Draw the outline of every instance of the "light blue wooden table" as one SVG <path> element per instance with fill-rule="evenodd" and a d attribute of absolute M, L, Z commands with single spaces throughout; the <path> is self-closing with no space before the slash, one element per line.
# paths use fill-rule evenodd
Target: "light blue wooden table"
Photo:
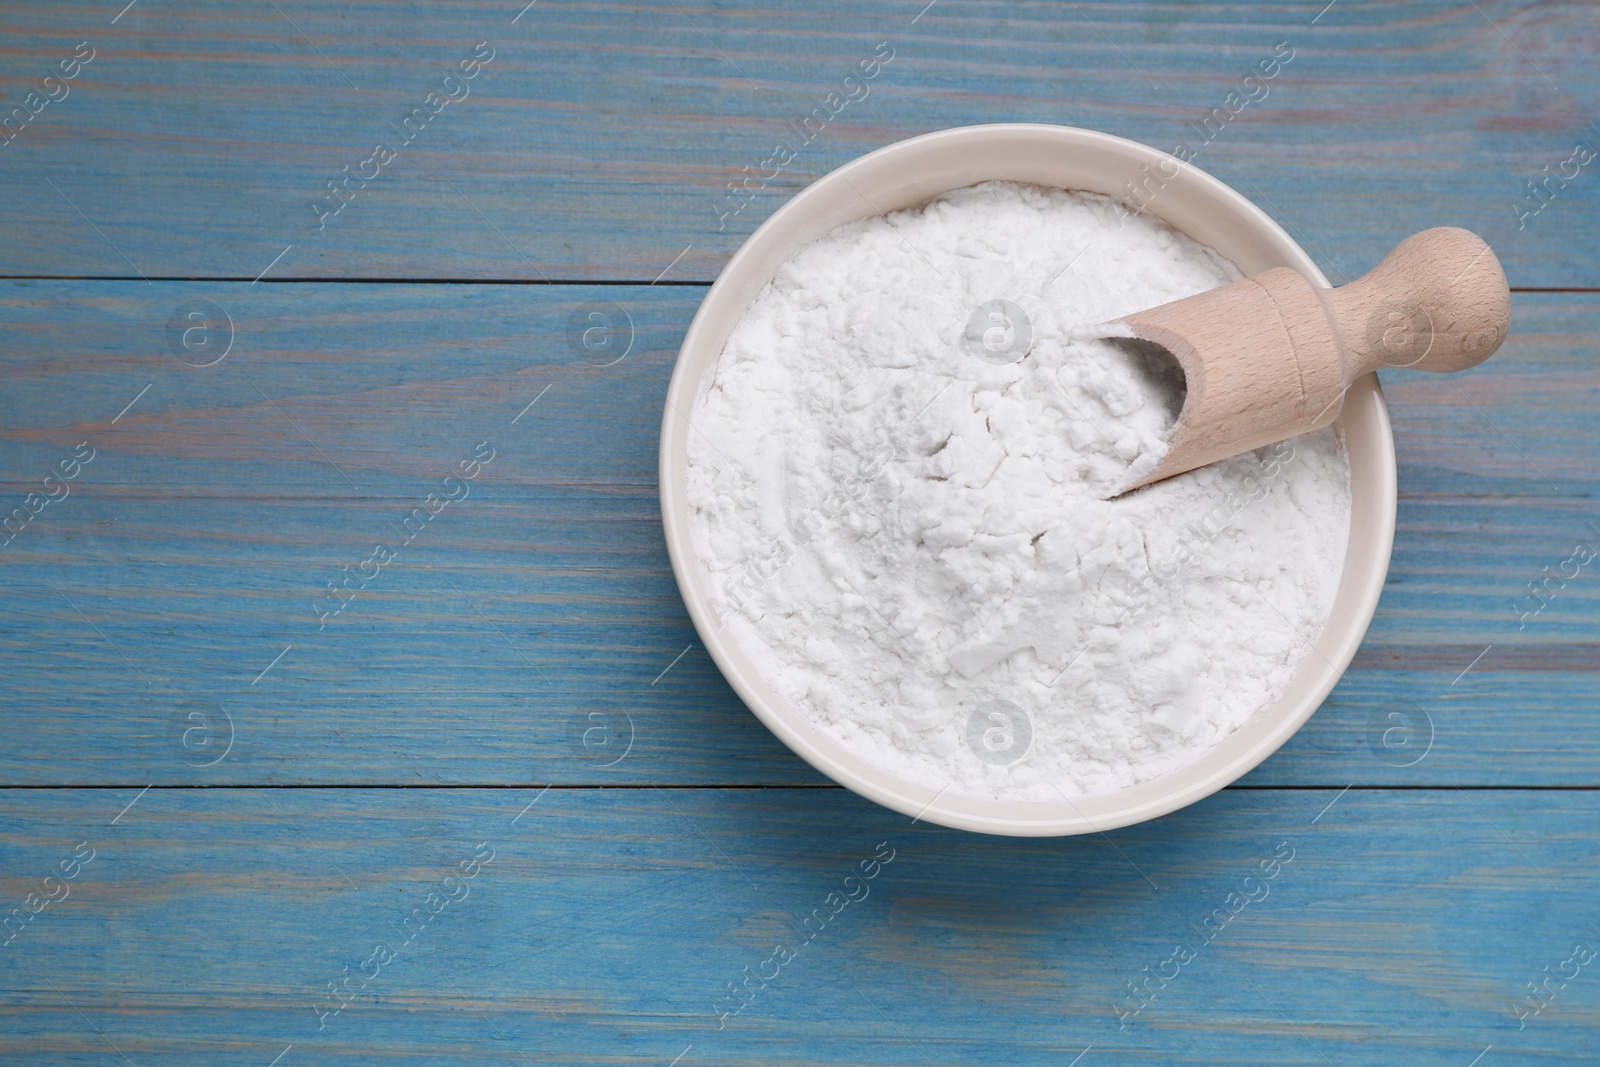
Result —
<path fill-rule="evenodd" d="M 958 0 L 746 6 L 703 0 L 625 2 L 0 2 L 0 512 L 13 516 L 0 552 L 0 915 L 0 1062 L 59 1065 L 587 1064 L 592 1065 L 1414 1064 L 1459 1067 L 1596 1062 L 1600 1025 L 1600 562 L 1575 563 L 1600 546 L 1595 336 L 1600 327 L 1600 78 L 1596 9 L 1580 3 L 1053 4 Z M 1360 274 L 1408 232 L 1464 224 L 1492 241 L 1516 289 L 1513 334 L 1497 358 L 1448 385 L 1387 376 L 1402 484 L 1394 566 L 1367 641 L 1332 698 L 1282 751 L 1236 786 L 1173 816 L 1102 836 L 1018 842 L 917 825 L 833 786 L 783 749 L 729 692 L 687 623 L 662 547 L 654 474 L 660 407 L 678 342 L 708 283 L 744 237 L 799 187 L 862 152 L 928 130 L 996 120 L 1081 124 L 1194 155 L 1278 219 L 1338 282 Z M 336 616 L 325 617 L 327 591 L 486 441 L 481 475 Z M 783 172 L 738 201 L 728 194 L 883 41 L 894 56 Z M 625 359 L 593 358 L 575 326 L 595 309 L 626 316 Z M 1260 60 L 1293 55 L 1237 115 L 1225 103 Z M 843 877 L 872 865 L 867 896 L 837 907 Z"/>

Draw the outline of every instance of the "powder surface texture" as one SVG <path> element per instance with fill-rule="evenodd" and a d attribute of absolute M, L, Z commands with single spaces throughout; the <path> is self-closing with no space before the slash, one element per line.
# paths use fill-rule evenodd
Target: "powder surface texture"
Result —
<path fill-rule="evenodd" d="M 692 536 L 720 617 L 770 686 L 861 757 L 906 780 L 970 797 L 1051 801 L 1110 792 L 1190 763 L 1276 697 L 1323 627 L 1340 580 L 1349 528 L 1349 465 L 1337 437 L 1326 429 L 1107 500 L 1131 467 L 1153 463 L 1182 404 L 1182 377 L 1168 358 L 1140 342 L 1095 337 L 1085 327 L 1237 280 L 1239 271 L 1211 250 L 1102 196 L 989 182 L 948 194 L 920 208 L 852 223 L 799 250 L 753 302 L 700 387 L 690 421 L 688 492 Z"/>

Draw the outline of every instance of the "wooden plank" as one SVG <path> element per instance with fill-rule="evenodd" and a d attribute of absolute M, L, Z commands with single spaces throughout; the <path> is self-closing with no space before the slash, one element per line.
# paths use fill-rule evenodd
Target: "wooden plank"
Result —
<path fill-rule="evenodd" d="M 123 277 L 330 277 L 650 280 L 670 265 L 672 278 L 710 280 L 742 238 L 795 190 L 859 154 L 914 134 L 976 122 L 1029 121 L 1088 126 L 1169 149 L 1187 144 L 1197 165 L 1232 183 L 1285 223 L 1335 278 L 1357 276 L 1407 233 L 1436 224 L 1470 225 L 1491 239 L 1519 286 L 1600 286 L 1600 249 L 1572 236 L 1593 231 L 1600 216 L 1600 182 L 1573 155 L 1597 137 L 1584 103 L 1600 96 L 1584 7 L 1514 2 L 1392 4 L 1346 0 L 1319 14 L 1320 5 L 1141 3 L 789 3 L 755 8 L 715 3 L 534 5 L 492 0 L 391 4 L 297 0 L 242 7 L 178 0 L 112 12 L 101 4 L 14 5 L 0 11 L 0 103 L 14 109 L 85 41 L 93 60 L 0 147 L 0 274 Z M 730 217 L 727 185 L 762 171 L 776 144 L 836 90 L 856 97 Z M 331 220 L 311 208 L 348 169 L 371 176 Z M 848 90 L 844 81 L 881 41 L 894 56 L 866 85 Z M 433 92 L 459 98 L 422 123 L 408 140 L 401 122 Z M 494 57 L 469 83 L 444 83 L 481 41 Z M 1270 81 L 1246 85 L 1245 74 L 1292 52 Z M 384 166 L 372 154 L 380 141 L 399 152 Z M 1554 174 L 1537 199 L 1526 185 Z"/>
<path fill-rule="evenodd" d="M 673 352 L 703 289 L 653 287 L 13 282 L 0 286 L 0 489 L 15 506 L 84 440 L 98 451 L 70 487 L 1 552 L 0 661 L 10 682 L 0 782 L 34 784 L 138 783 L 791 784 L 822 781 L 778 744 L 730 692 L 692 633 L 660 543 L 654 444 Z M 1405 491 L 1390 581 L 1364 650 L 1325 708 L 1252 782 L 1295 785 L 1404 784 L 1595 785 L 1600 732 L 1593 678 L 1600 610 L 1587 568 L 1526 620 L 1513 609 L 1526 586 L 1592 536 L 1595 427 L 1580 410 L 1594 383 L 1588 354 L 1600 317 L 1600 296 L 1519 294 L 1516 334 L 1503 353 L 1452 388 L 1396 379 L 1392 392 Z M 485 439 L 497 452 L 464 500 L 450 505 L 340 614 L 320 623 L 324 594 Z M 233 319 L 233 350 L 212 367 L 189 366 L 168 350 L 167 321 L 207 300 Z M 618 363 L 572 346 L 592 309 L 609 304 L 633 321 L 633 345 Z M 1391 729 L 1396 711 L 1433 724 L 1436 741 L 1419 762 Z"/>
<path fill-rule="evenodd" d="M 1579 791 L 1230 791 L 1170 817 L 1109 835 L 1047 841 L 995 839 L 916 824 L 840 790 L 155 790 L 0 792 L 0 883 L 8 908 L 32 893 L 67 895 L 26 922 L 0 954 L 0 1047 L 8 1062 L 115 1063 L 192 1065 L 411 1064 L 877 1064 L 1066 1063 L 1093 1045 L 1080 1063 L 1467 1065 L 1490 1045 L 1493 1064 L 1581 1062 L 1591 1055 L 1600 1009 L 1594 965 L 1570 964 L 1576 943 L 1594 948 L 1600 795 Z M 767 976 L 738 1014 L 721 998 L 746 972 Z M 1542 1011 L 1518 1024 L 1517 1000 L 1556 972 Z M 63 883 L 59 868 L 82 842 L 94 858 Z M 1127 987 L 1155 974 L 1141 1010 Z M 345 1006 L 327 996 L 350 973 Z M 780 942 L 794 958 L 768 965 Z"/>
<path fill-rule="evenodd" d="M 3 714 L 18 733 L 5 753 L 5 781 L 89 780 L 394 782 L 661 781 L 819 781 L 746 712 L 696 643 L 664 557 L 655 488 L 655 440 L 673 351 L 699 291 L 632 289 L 633 349 L 618 363 L 608 351 L 579 358 L 568 341 L 588 327 L 584 309 L 614 300 L 612 288 L 184 285 L 9 283 L 5 306 L 2 468 L 16 503 L 85 439 L 98 450 L 63 501 L 42 512 L 0 556 L 14 610 L 0 626 L 0 648 L 17 693 Z M 323 623 L 328 584 L 362 563 L 486 439 L 497 453 L 463 500 L 449 506 L 342 612 Z M 169 316 L 210 298 L 234 320 L 233 350 L 215 366 L 190 367 L 167 350 Z"/>

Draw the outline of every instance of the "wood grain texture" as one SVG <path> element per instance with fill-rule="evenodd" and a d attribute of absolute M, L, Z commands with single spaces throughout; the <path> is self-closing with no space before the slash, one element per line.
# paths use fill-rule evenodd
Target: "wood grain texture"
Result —
<path fill-rule="evenodd" d="M 18 282 L 7 342 L 4 468 L 16 501 L 82 439 L 100 449 L 63 502 L 49 506 L 0 556 L 23 613 L 9 618 L 3 643 L 21 690 L 11 710 L 40 721 L 8 754 L 23 781 L 48 781 L 79 760 L 97 781 L 147 773 L 188 782 L 213 751 L 178 748 L 191 713 L 222 705 L 238 730 L 228 762 L 265 760 L 233 780 L 532 782 L 553 771 L 564 780 L 813 780 L 730 693 L 694 639 L 664 555 L 655 490 L 654 447 L 670 359 L 699 291 L 632 290 L 635 351 L 611 368 L 580 361 L 567 344 L 570 313 L 614 290 L 529 287 L 181 287 L 118 283 L 73 290 L 64 303 L 27 312 L 39 287 Z M 464 499 L 441 512 L 336 618 L 319 622 L 328 584 L 363 562 L 483 440 L 499 451 Z M 235 350 L 212 368 L 187 367 L 167 352 L 164 325 L 173 308 L 202 293 L 230 307 L 236 323 Z M 322 301 L 328 315 L 311 325 L 308 300 Z M 114 426 L 109 421 L 147 385 L 151 387 Z M 694 769 L 707 749 L 720 769 Z M 121 739 L 96 738 L 101 718 Z"/>
<path fill-rule="evenodd" d="M 458 0 L 442 3 L 290 0 L 250 7 L 176 0 L 135 4 L 112 23 L 118 4 L 0 5 L 0 111 L 15 108 L 80 40 L 96 50 L 64 99 L 48 105 L 0 151 L 0 272 L 13 275 L 252 278 L 272 264 L 275 277 L 652 279 L 677 258 L 672 277 L 707 281 L 760 220 L 816 176 L 881 145 L 935 129 L 985 122 L 1034 121 L 1096 128 L 1168 149 L 1187 143 L 1197 165 L 1234 185 L 1286 225 L 1336 280 L 1360 275 L 1401 238 L 1432 225 L 1466 225 L 1492 241 L 1515 286 L 1600 286 L 1600 250 L 1572 235 L 1593 232 L 1600 217 L 1600 180 L 1573 153 L 1594 150 L 1593 101 L 1600 97 L 1592 13 L 1584 3 L 1383 3 L 1376 0 L 1271 4 L 938 2 L 779 4 L 577 4 Z M 310 204 L 372 153 L 481 40 L 495 53 L 464 99 L 446 106 L 321 230 Z M 728 183 L 751 176 L 801 121 L 883 40 L 895 57 L 778 175 L 761 181 L 748 207 L 722 222 Z M 1293 58 L 1263 85 L 1243 82 L 1283 44 Z"/>
<path fill-rule="evenodd" d="M 729 691 L 692 632 L 664 556 L 655 486 L 655 437 L 674 350 L 704 290 L 693 287 L 141 283 L 9 282 L 0 287 L 0 486 L 12 507 L 83 440 L 98 450 L 63 501 L 49 506 L 4 549 L 0 659 L 10 683 L 0 781 L 11 783 L 805 784 L 823 780 L 779 745 Z M 1518 294 L 1512 337 L 1497 357 L 1451 384 L 1415 373 L 1390 379 L 1403 491 L 1391 578 L 1366 643 L 1340 687 L 1299 735 L 1248 780 L 1257 784 L 1596 785 L 1600 730 L 1594 684 L 1600 609 L 1590 567 L 1525 620 L 1515 610 L 1526 586 L 1596 532 L 1592 338 L 1600 324 L 1600 295 Z M 484 439 L 498 451 L 465 499 L 446 508 L 343 612 L 318 629 L 324 586 L 358 564 Z M 187 366 L 168 350 L 167 319 L 207 300 L 233 319 L 233 350 L 213 367 Z M 592 307 L 633 322 L 633 347 L 614 365 L 574 344 Z M 227 720 L 235 743 L 219 763 Z"/>
<path fill-rule="evenodd" d="M 1600 1022 L 1599 963 L 1563 980 L 1577 943 L 1596 945 L 1600 604 L 1589 568 L 1519 619 L 1518 597 L 1594 537 L 1598 293 L 1517 294 L 1507 349 L 1451 385 L 1387 373 L 1402 488 L 1394 565 L 1369 637 L 1332 698 L 1280 753 L 1235 787 L 1170 817 L 1105 836 L 1039 841 L 985 838 L 909 822 L 823 781 L 744 710 L 694 639 L 664 557 L 655 486 L 655 441 L 671 360 L 704 288 L 637 285 L 331 284 L 317 279 L 707 283 L 762 218 L 820 174 L 904 136 L 975 122 L 1030 121 L 1090 126 L 1193 156 L 1281 221 L 1338 283 L 1361 274 L 1402 237 L 1431 225 L 1467 225 L 1491 241 L 1515 287 L 1600 287 L 1594 112 L 1600 89 L 1592 9 L 1564 2 L 1063 3 L 573 4 L 524 0 L 0 3 L 0 124 L 19 106 L 39 112 L 1 134 L 0 517 L 71 468 L 70 495 L 43 507 L 0 552 L 0 1051 L 0 1062 L 49 1065 L 604 1064 L 1408 1064 L 1465 1067 L 1593 1061 Z M 495 457 L 338 616 L 319 624 L 320 597 L 485 442 Z M 481 40 L 495 58 L 319 231 L 311 205 L 413 114 Z M 727 195 L 883 40 L 894 60 L 736 214 Z M 720 995 L 771 958 L 776 941 L 804 946 L 736 1016 Z M 1250 69 L 1285 48 L 1294 58 L 1225 124 L 1215 119 Z M 812 939 L 795 927 L 820 921 L 883 841 L 895 858 Z M 335 1017 L 327 986 L 370 963 L 380 939 L 396 954 Z M 1128 984 L 1165 972 L 1179 941 L 1199 950 L 1135 1017 Z M 95 52 L 60 101 L 28 102 L 82 41 Z M 1546 1008 L 1519 1027 L 1518 1003 L 1545 980 Z M 591 312 L 627 329 L 585 349 Z M 481 841 L 495 858 L 460 882 Z"/>
<path fill-rule="evenodd" d="M 838 790 L 152 790 L 119 816 L 134 790 L 0 792 L 0 891 L 18 903 L 82 841 L 96 851 L 63 900 L 44 909 L 0 953 L 0 1053 L 9 1063 L 123 1063 L 216 1066 L 263 1067 L 290 1046 L 279 1065 L 362 1063 L 668 1065 L 853 1063 L 878 1065 L 1065 1064 L 1092 1045 L 1081 1064 L 1466 1065 L 1490 1044 L 1495 1065 L 1588 1062 L 1600 1022 L 1600 978 L 1591 962 L 1519 1030 L 1513 1002 L 1583 943 L 1596 946 L 1600 796 L 1593 792 L 1230 791 L 1169 817 L 1100 838 L 1001 840 L 920 825 Z M 381 940 L 395 953 L 335 1017 L 318 1016 L 329 983 L 358 972 Z M 1162 970 L 1179 942 L 1195 954 L 1135 1017 L 1126 984 Z M 748 968 L 771 979 L 741 1013 L 722 1019 L 717 997 Z M 396 927 L 432 892 L 455 896 L 406 943 Z M 869 880 L 843 881 L 877 854 L 893 855 Z M 763 966 L 781 941 L 796 953 L 783 967 Z M 466 880 L 459 865 L 491 850 L 494 858 Z"/>

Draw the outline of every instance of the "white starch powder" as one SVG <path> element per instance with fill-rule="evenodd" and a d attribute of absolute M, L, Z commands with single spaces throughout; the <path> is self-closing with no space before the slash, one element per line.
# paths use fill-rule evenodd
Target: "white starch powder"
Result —
<path fill-rule="evenodd" d="M 1133 465 L 1153 462 L 1182 403 L 1182 374 L 1138 343 L 1079 338 L 1082 327 L 1210 289 L 1241 276 L 1231 263 L 1153 218 L 1127 215 L 1107 197 L 990 182 L 948 194 L 920 208 L 852 223 L 799 250 L 750 306 L 697 395 L 688 442 L 690 526 L 722 621 L 775 689 L 864 759 L 923 786 L 981 798 L 1049 800 L 1110 792 L 1191 762 L 1270 701 L 1285 683 L 1328 617 L 1343 566 L 1350 510 L 1349 465 L 1333 432 L 1323 431 L 1183 475 L 1118 499 L 1105 499 Z"/>

